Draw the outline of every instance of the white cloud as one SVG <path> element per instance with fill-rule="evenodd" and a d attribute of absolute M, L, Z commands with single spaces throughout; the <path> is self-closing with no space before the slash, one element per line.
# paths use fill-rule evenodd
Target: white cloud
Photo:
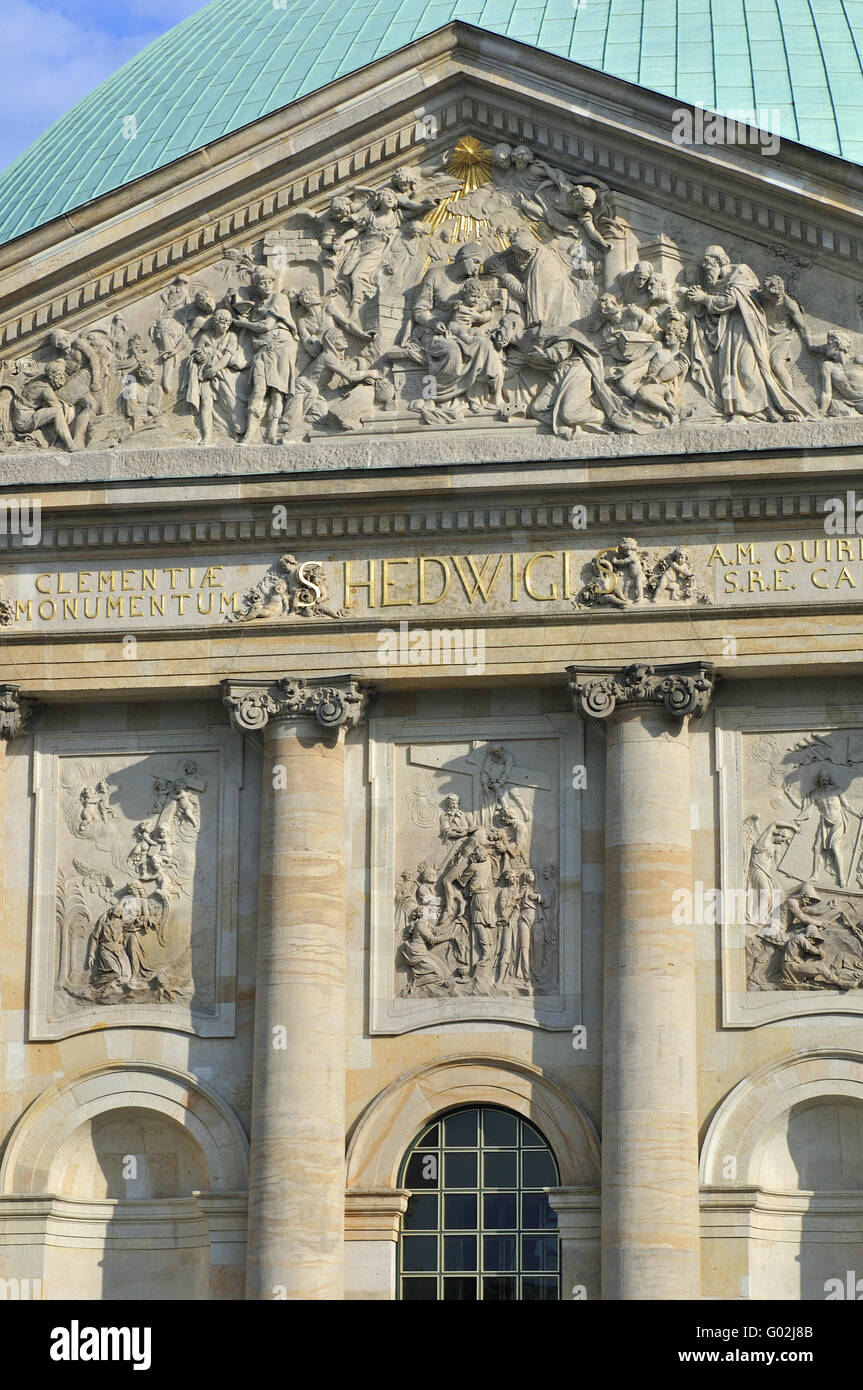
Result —
<path fill-rule="evenodd" d="M 117 6 L 102 3 L 76 4 L 71 14 L 62 0 L 56 5 L 41 6 L 25 0 L 2 0 L 2 82 L 0 86 L 0 169 L 4 168 L 57 119 L 144 46 L 201 5 L 200 0 L 135 0 L 123 6 L 123 34 L 111 32 L 118 20 Z"/>

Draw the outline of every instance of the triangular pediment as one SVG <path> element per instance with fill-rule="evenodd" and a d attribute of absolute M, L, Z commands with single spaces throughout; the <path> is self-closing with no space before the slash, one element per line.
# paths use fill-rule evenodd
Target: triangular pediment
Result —
<path fill-rule="evenodd" d="M 469 438 L 472 456 L 481 459 L 484 438 L 528 441 L 545 435 L 594 452 L 598 436 L 649 452 L 730 447 L 727 424 L 804 442 L 814 426 L 845 441 L 863 414 L 860 289 L 863 248 L 856 167 L 708 114 L 502 38 L 457 24 L 0 249 L 0 427 L 4 452 L 137 450 L 246 444 L 279 446 L 398 435 Z"/>

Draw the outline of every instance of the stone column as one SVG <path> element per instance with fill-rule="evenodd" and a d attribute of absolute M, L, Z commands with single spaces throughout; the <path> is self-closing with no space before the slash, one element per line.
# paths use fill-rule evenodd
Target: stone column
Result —
<path fill-rule="evenodd" d="M 700 1297 L 696 997 L 694 927 L 672 923 L 675 890 L 692 892 L 691 805 L 688 718 L 705 712 L 715 683 L 713 668 L 704 662 L 667 667 L 631 666 L 623 670 L 569 670 L 574 708 L 607 724 L 602 1154 L 602 1298 L 608 1300 L 674 1300 Z"/>
<path fill-rule="evenodd" d="M 367 698 L 352 675 L 321 683 L 284 678 L 272 685 L 226 680 L 223 695 L 237 730 L 261 733 L 264 751 L 246 1292 L 246 1298 L 342 1299 L 345 1184 L 345 731 L 361 721 Z"/>

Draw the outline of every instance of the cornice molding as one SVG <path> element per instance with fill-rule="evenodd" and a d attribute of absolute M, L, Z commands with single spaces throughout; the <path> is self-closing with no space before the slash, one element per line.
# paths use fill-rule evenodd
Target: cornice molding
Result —
<path fill-rule="evenodd" d="M 134 515 L 134 504 L 127 504 L 131 513 L 124 521 L 82 521 L 81 525 L 56 524 L 47 506 L 43 511 L 41 540 L 38 545 L 25 544 L 21 536 L 0 533 L 0 561 L 17 564 L 43 554 L 144 551 L 150 549 L 212 552 L 215 546 L 244 550 L 258 544 L 277 548 L 289 542 L 315 548 L 329 542 L 373 542 L 480 537 L 493 541 L 522 531 L 580 543 L 586 534 L 624 526 L 640 528 L 648 538 L 656 527 L 718 525 L 727 539 L 738 533 L 729 529 L 737 522 L 764 524 L 814 521 L 823 526 L 825 502 L 843 491 L 844 484 L 834 480 L 815 491 L 778 493 L 775 489 L 747 495 L 717 496 L 670 495 L 645 500 L 641 497 L 613 501 L 578 498 L 585 510 L 584 525 L 573 530 L 570 504 L 488 504 L 482 501 L 448 505 L 375 507 L 364 511 L 322 510 L 320 505 L 291 506 L 291 515 L 273 529 L 273 506 L 259 502 L 242 517 L 219 516 L 219 504 L 189 503 L 199 517 L 207 509 L 213 514 L 202 520 L 150 519 L 153 513 Z"/>

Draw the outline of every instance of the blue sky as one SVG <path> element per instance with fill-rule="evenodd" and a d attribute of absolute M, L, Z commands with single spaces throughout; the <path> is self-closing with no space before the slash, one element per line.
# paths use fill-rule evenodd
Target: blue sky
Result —
<path fill-rule="evenodd" d="M 2 23 L 2 55 L 0 59 L 0 169 L 4 168 L 53 122 L 140 49 L 194 11 L 203 7 L 204 0 L 109 0 L 45 0 L 45 4 L 27 0 L 0 0 L 0 19 Z"/>

